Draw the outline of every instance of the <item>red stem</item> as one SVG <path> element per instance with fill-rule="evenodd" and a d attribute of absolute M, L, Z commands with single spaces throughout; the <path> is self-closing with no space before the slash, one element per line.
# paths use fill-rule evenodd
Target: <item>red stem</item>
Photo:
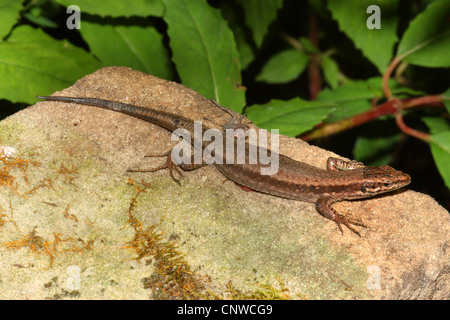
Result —
<path fill-rule="evenodd" d="M 403 119 L 403 118 L 402 114 L 398 113 L 397 113 L 395 118 L 398 126 L 403 132 L 418 139 L 422 140 L 428 143 L 430 139 L 430 135 L 416 130 L 406 125 Z"/>
<path fill-rule="evenodd" d="M 442 95 L 431 95 L 429 96 L 425 96 L 416 98 L 408 99 L 403 100 L 403 109 L 406 109 L 414 107 L 420 105 L 432 105 L 436 106 L 441 107 L 443 106 L 442 99 Z"/>
<path fill-rule="evenodd" d="M 400 119 L 396 119 L 399 127 L 405 133 L 410 134 L 420 139 L 427 139 L 424 133 L 419 134 L 415 130 L 410 128 L 405 125 L 399 111 L 421 105 L 425 104 L 443 107 L 442 99 L 442 95 L 431 95 L 422 97 L 406 99 L 403 100 L 395 99 L 390 100 L 373 109 L 367 111 L 349 118 L 332 123 L 323 125 L 316 128 L 301 137 L 304 141 L 308 141 L 319 138 L 331 135 L 360 125 L 378 118 L 381 116 L 391 114 L 400 115 Z"/>
<path fill-rule="evenodd" d="M 311 100 L 315 100 L 317 96 L 321 90 L 321 86 L 322 80 L 320 70 L 320 62 L 316 54 L 312 54 L 308 67 L 309 88 L 310 98 Z M 314 45 L 319 49 L 319 40 L 318 35 L 319 31 L 318 24 L 318 20 L 315 14 L 311 8 L 309 11 L 309 29 L 308 34 L 309 38 Z"/>
<path fill-rule="evenodd" d="M 391 62 L 386 70 L 386 71 L 383 76 L 382 82 L 382 86 L 385 97 L 389 100 L 394 98 L 389 87 L 389 80 L 392 73 L 395 69 L 397 65 L 402 61 L 399 57 L 395 57 Z"/>

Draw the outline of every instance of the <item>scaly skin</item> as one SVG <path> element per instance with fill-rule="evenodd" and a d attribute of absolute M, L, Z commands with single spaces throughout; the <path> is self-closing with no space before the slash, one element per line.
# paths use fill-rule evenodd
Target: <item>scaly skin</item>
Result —
<path fill-rule="evenodd" d="M 327 171 L 279 154 L 279 171 L 272 175 L 260 175 L 260 168 L 265 165 L 258 163 L 250 165 L 247 160 L 245 164 L 224 164 L 214 163 L 215 167 L 227 178 L 239 184 L 257 191 L 280 197 L 314 203 L 318 212 L 325 217 L 336 222 L 342 233 L 341 223 L 360 236 L 360 234 L 351 225 L 365 226 L 359 221 L 351 220 L 337 213 L 330 205 L 339 201 L 366 198 L 399 189 L 409 184 L 411 180 L 410 176 L 389 166 L 371 167 L 366 167 L 360 163 L 353 161 L 348 162 L 335 158 L 329 158 L 327 164 Z M 82 98 L 55 96 L 44 97 L 37 96 L 41 99 L 86 105 L 98 107 L 122 113 L 150 122 L 172 131 L 179 129 L 186 129 L 191 135 L 191 141 L 194 146 L 194 121 L 181 116 L 150 108 L 95 98 Z M 219 107 L 233 116 L 233 120 L 223 125 L 223 129 L 246 128 L 241 122 L 242 116 L 221 106 Z M 177 168 L 168 155 L 165 166 L 150 170 L 132 170 L 143 172 L 169 168 L 171 176 L 175 179 L 171 171 Z M 192 163 L 191 165 L 178 165 L 185 170 L 191 170 L 200 166 Z M 197 144 L 203 149 L 207 144 L 203 141 Z M 248 156 L 249 146 L 246 142 L 246 160 Z M 203 126 L 203 132 L 211 128 Z M 224 151 L 223 158 L 227 157 Z M 235 158 L 237 153 L 235 149 Z"/>

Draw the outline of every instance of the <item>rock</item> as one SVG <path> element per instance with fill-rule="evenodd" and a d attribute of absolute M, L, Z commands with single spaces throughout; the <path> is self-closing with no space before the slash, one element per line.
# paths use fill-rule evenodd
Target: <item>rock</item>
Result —
<path fill-rule="evenodd" d="M 129 173 L 127 168 L 154 168 L 165 160 L 143 156 L 168 151 L 172 144 L 169 132 L 152 124 L 121 114 L 93 107 L 55 102 L 40 102 L 2 121 L 1 134 L 3 147 L 16 152 L 2 158 L 3 166 L 0 172 L 0 275 L 0 299 L 78 298 L 83 299 L 261 298 L 324 299 L 444 299 L 450 297 L 449 265 L 450 215 L 430 197 L 410 190 L 403 190 L 366 200 L 341 202 L 333 206 L 339 211 L 363 220 L 369 228 L 361 230 L 361 238 L 346 229 L 342 236 L 334 223 L 317 214 L 313 204 L 245 191 L 209 166 L 184 174 L 180 185 L 171 180 L 166 170 L 153 173 Z M 197 120 L 202 119 L 216 124 L 229 118 L 197 93 L 179 84 L 163 80 L 124 67 L 107 67 L 87 76 L 60 94 L 71 96 L 103 98 L 166 110 Z M 327 157 L 336 155 L 292 138 L 280 137 L 280 152 L 298 160 L 325 167 Z"/>

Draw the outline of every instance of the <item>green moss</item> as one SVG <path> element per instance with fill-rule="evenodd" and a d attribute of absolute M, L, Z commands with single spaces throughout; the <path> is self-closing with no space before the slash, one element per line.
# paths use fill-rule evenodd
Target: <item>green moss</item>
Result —
<path fill-rule="evenodd" d="M 248 290 L 244 291 L 238 289 L 233 286 L 231 281 L 227 284 L 227 288 L 223 297 L 228 298 L 234 300 L 287 300 L 292 299 L 289 290 L 282 281 L 278 278 L 277 289 L 271 284 L 261 284 L 257 285 L 258 288 L 253 291 Z"/>
<path fill-rule="evenodd" d="M 320 217 L 299 212 L 301 225 L 291 225 L 293 219 L 289 207 L 260 204 L 269 198 L 230 188 L 228 181 L 225 187 L 221 181 L 211 181 L 209 174 L 205 180 L 193 179 L 187 173 L 180 186 L 172 180 L 166 170 L 158 174 L 126 174 L 113 164 L 105 166 L 105 162 L 92 153 L 91 145 L 81 136 L 69 136 L 71 147 L 81 146 L 72 153 L 60 142 L 38 147 L 35 159 L 43 165 L 29 169 L 30 185 L 20 184 L 28 190 L 39 184 L 44 177 L 52 180 L 55 189 L 41 188 L 27 199 L 17 198 L 13 201 L 14 217 L 26 234 L 37 224 L 43 239 L 50 239 L 54 231 L 74 239 L 95 240 L 92 250 L 83 255 L 58 255 L 54 265 L 58 267 L 84 259 L 95 261 L 95 275 L 101 279 L 103 274 L 117 274 L 117 282 L 141 293 L 148 289 L 152 298 L 161 299 L 301 299 L 307 295 L 310 299 L 366 297 L 364 287 L 366 272 L 352 260 L 344 249 L 340 250 L 319 235 L 309 232 Z M 127 181 L 130 176 L 135 181 L 152 181 L 135 203 L 136 187 Z M 132 258 L 144 266 L 135 270 L 124 271 L 124 262 Z M 64 218 L 63 211 L 70 203 L 70 212 L 79 218 L 79 222 Z M 58 171 L 62 165 L 73 171 L 73 180 Z M 10 212 L 2 212 L 0 223 L 6 224 Z M 56 203 L 58 208 L 41 203 L 44 195 L 46 202 Z M 34 136 L 30 143 L 39 144 L 40 137 Z M 287 279 L 289 287 L 283 284 L 279 279 Z M 128 218 L 129 228 L 122 229 Z M 129 249 L 119 250 L 124 243 Z M 110 155 L 99 155 L 104 159 Z"/>
<path fill-rule="evenodd" d="M 278 276 L 276 285 L 251 282 L 248 286 L 256 287 L 255 290 L 241 290 L 236 288 L 230 279 L 222 292 L 210 292 L 207 288 L 211 286 L 210 275 L 201 274 L 190 266 L 184 258 L 184 254 L 176 241 L 170 239 L 166 240 L 163 232 L 159 231 L 168 222 L 163 218 L 157 223 L 146 227 L 135 215 L 135 210 L 140 210 L 146 202 L 153 200 L 157 202 L 161 201 L 156 200 L 161 193 L 168 194 L 163 186 L 173 187 L 163 179 L 153 181 L 152 188 L 148 187 L 144 190 L 136 185 L 137 195 L 130 201 L 128 225 L 134 229 L 134 236 L 132 240 L 126 243 L 125 247 L 132 250 L 135 254 L 134 259 L 152 265 L 154 270 L 150 275 L 142 279 L 142 283 L 145 289 L 151 290 L 151 298 L 156 299 L 256 299 L 264 300 L 283 299 L 291 299 L 290 292 Z M 217 202 L 211 203 L 209 200 L 208 205 L 214 208 L 221 208 L 224 204 L 219 196 Z M 295 298 L 304 297 L 296 294 Z M 147 192 L 149 197 L 145 196 Z"/>
<path fill-rule="evenodd" d="M 258 290 L 243 290 L 242 296 L 255 297 L 259 296 L 275 297 L 274 290 L 262 290 L 261 288 L 270 289 L 270 284 L 277 282 L 278 276 L 295 284 L 291 292 L 307 292 L 308 298 L 314 299 L 335 298 L 369 297 L 365 283 L 367 276 L 364 266 L 357 264 L 345 249 L 336 248 L 330 241 L 320 235 L 308 232 L 317 217 L 312 215 L 304 215 L 304 233 L 292 234 L 291 227 L 287 218 L 290 214 L 274 207 L 261 207 L 259 203 L 246 202 L 246 208 L 239 202 L 230 202 L 230 196 L 221 188 L 211 184 L 195 185 L 186 180 L 182 182 L 182 188 L 168 180 L 156 185 L 152 179 L 153 190 L 147 200 L 147 213 L 152 212 L 157 215 L 167 211 L 165 223 L 158 228 L 170 234 L 179 235 L 182 245 L 179 250 L 187 249 L 191 252 L 200 252 L 204 272 L 212 272 L 212 278 L 221 280 L 216 285 L 225 286 L 227 281 L 232 280 L 234 287 L 245 288 L 260 286 Z M 306 297 L 302 294 L 292 294 L 295 299 Z M 190 255 L 191 259 L 195 260 L 194 256 Z"/>
<path fill-rule="evenodd" d="M 15 145 L 21 141 L 22 139 L 22 135 L 26 132 L 27 128 L 26 127 L 23 123 L 15 121 L 2 121 L 2 123 L 0 126 L 0 140 L 2 145 L 11 145 L 11 146 Z"/>

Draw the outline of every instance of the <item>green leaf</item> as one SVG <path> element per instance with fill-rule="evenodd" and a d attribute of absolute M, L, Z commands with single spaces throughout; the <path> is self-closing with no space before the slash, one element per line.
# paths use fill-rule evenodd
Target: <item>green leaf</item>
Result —
<path fill-rule="evenodd" d="M 34 102 L 36 94 L 45 95 L 49 94 L 73 84 L 77 80 L 101 67 L 100 63 L 89 54 L 65 41 L 59 41 L 50 37 L 38 29 L 34 29 L 25 25 L 17 27 L 7 41 L 0 43 L 0 77 L 3 81 L 0 87 L 0 99 L 7 99 L 13 102 Z"/>
<path fill-rule="evenodd" d="M 264 81 L 268 83 L 286 83 L 291 81 L 297 78 L 305 69 L 307 65 L 309 60 L 309 56 L 305 53 L 294 49 L 287 49 L 275 55 L 264 65 L 262 70 L 255 79 L 258 81 Z"/>
<path fill-rule="evenodd" d="M 9 33 L 13 26 L 20 18 L 20 11 L 22 8 L 22 2 L 15 0 L 3 0 L 0 6 L 0 40 L 4 37 Z"/>
<path fill-rule="evenodd" d="M 322 68 L 324 76 L 325 81 L 331 86 L 331 88 L 335 89 L 338 87 L 339 81 L 339 67 L 338 65 L 332 58 L 328 57 L 323 57 L 322 60 Z"/>
<path fill-rule="evenodd" d="M 446 108 L 448 113 L 450 114 L 450 88 L 445 92 L 443 94 L 443 102 Z"/>
<path fill-rule="evenodd" d="M 55 22 L 39 14 L 41 14 L 41 13 L 34 15 L 33 13 L 29 12 L 30 13 L 25 13 L 23 16 L 29 21 L 41 27 L 46 28 L 51 28 L 55 29 L 58 28 L 58 24 Z"/>
<path fill-rule="evenodd" d="M 262 45 L 264 38 L 267 32 L 270 25 L 276 18 L 278 10 L 283 6 L 283 0 L 260 0 L 256 1 L 248 0 L 238 0 L 238 1 L 244 9 L 245 13 L 245 20 L 247 25 L 252 31 L 254 40 L 258 48 Z"/>
<path fill-rule="evenodd" d="M 354 158 L 362 162 L 366 164 L 364 165 L 377 166 L 387 164 L 391 161 L 394 151 L 398 143 L 401 138 L 401 134 L 394 134 L 396 135 L 386 136 L 386 135 L 374 137 L 369 137 L 361 136 L 357 138 L 353 151 Z"/>
<path fill-rule="evenodd" d="M 252 39 L 252 35 L 248 32 L 248 28 L 245 24 L 242 18 L 238 18 L 241 16 L 236 12 L 236 6 L 234 2 L 230 1 L 221 1 L 219 9 L 220 9 L 222 15 L 228 22 L 229 27 L 232 31 L 234 35 L 235 40 L 237 49 L 239 53 L 240 59 L 240 63 L 242 70 L 245 70 L 250 63 L 254 60 L 255 56 L 256 47 Z"/>
<path fill-rule="evenodd" d="M 98 15 L 103 17 L 107 16 L 116 17 L 122 17 L 139 16 L 143 17 L 150 16 L 162 17 L 164 13 L 164 5 L 162 0 L 138 0 L 128 1 L 106 0 L 99 1 L 91 0 L 79 0 L 75 1 L 71 0 L 53 0 L 66 7 L 73 5 L 79 6 L 81 11 L 81 16 L 84 13 L 88 13 Z"/>
<path fill-rule="evenodd" d="M 348 82 L 334 89 L 326 88 L 319 93 L 317 100 L 324 101 L 332 103 L 336 106 L 336 110 L 327 120 L 328 123 L 351 117 L 355 115 L 366 111 L 372 108 L 372 99 L 384 96 L 383 95 L 382 86 L 382 81 L 381 77 L 376 77 L 365 80 Z M 398 84 L 394 79 L 389 79 L 389 86 L 395 94 L 410 93 L 418 93 L 415 91 L 411 90 Z"/>
<path fill-rule="evenodd" d="M 240 86 L 241 82 L 239 56 L 232 32 L 218 10 L 208 5 L 205 0 L 188 1 L 184 0 L 164 0 L 166 7 L 166 12 L 164 19 L 168 25 L 168 33 L 174 61 L 183 84 L 197 91 L 204 96 L 236 111 L 241 112 L 245 103 L 245 92 Z"/>
<path fill-rule="evenodd" d="M 172 71 L 168 52 L 163 43 L 163 36 L 151 24 L 149 20 L 142 20 L 138 23 L 136 18 L 132 19 L 120 19 L 120 24 L 118 19 L 110 18 L 99 18 L 95 16 L 82 20 L 82 27 L 80 30 L 83 37 L 89 45 L 91 52 L 97 56 L 102 61 L 104 65 L 119 66 L 126 66 L 138 70 L 166 79 L 172 79 Z"/>
<path fill-rule="evenodd" d="M 438 169 L 447 187 L 450 188 L 450 131 L 442 132 L 431 136 L 431 141 L 430 145 L 432 153 L 434 159 Z"/>
<path fill-rule="evenodd" d="M 303 46 L 306 52 L 309 53 L 317 53 L 321 52 L 319 50 L 312 41 L 308 38 L 304 37 L 300 37 L 300 42 Z"/>
<path fill-rule="evenodd" d="M 236 43 L 237 49 L 239 53 L 240 60 L 241 66 L 242 69 L 245 70 L 249 64 L 253 61 L 255 57 L 255 53 L 254 46 L 251 45 L 247 40 L 245 36 L 244 30 L 240 27 L 239 26 L 235 26 L 234 28 L 233 26 L 233 31 Z"/>
<path fill-rule="evenodd" d="M 429 116 L 422 116 L 421 119 L 427 126 L 432 134 L 436 134 L 445 132 L 449 131 L 450 133 L 450 121 L 447 119 L 443 117 Z"/>
<path fill-rule="evenodd" d="M 279 129 L 281 134 L 292 136 L 297 136 L 311 129 L 318 124 L 330 114 L 334 110 L 334 106 L 330 103 L 315 101 L 306 101 L 299 98 L 295 98 L 287 101 L 279 100 L 273 100 L 266 104 L 262 105 L 254 105 L 246 109 L 247 116 L 258 126 L 267 130 L 274 129 Z"/>
<path fill-rule="evenodd" d="M 309 0 L 308 2 L 309 4 L 320 17 L 324 19 L 329 19 L 330 17 L 330 15 L 326 7 L 326 1 L 324 0 Z"/>
<path fill-rule="evenodd" d="M 421 117 L 430 130 L 432 134 L 430 141 L 430 146 L 433 157 L 437 167 L 447 187 L 450 188 L 450 124 L 449 120 L 441 117 Z"/>
<path fill-rule="evenodd" d="M 362 81 L 349 82 L 333 90 L 331 89 L 325 89 L 320 92 L 317 98 L 317 100 L 330 103 L 336 107 L 336 111 L 327 119 L 327 122 L 333 122 L 350 117 L 370 109 L 371 107 L 371 100 L 376 97 L 382 96 L 382 91 L 381 87 L 382 79 L 377 77 Z"/>
<path fill-rule="evenodd" d="M 406 61 L 412 64 L 428 67 L 450 67 L 450 22 L 449 18 L 450 14 L 450 3 L 446 0 L 435 0 L 429 4 L 427 8 L 412 21 L 402 37 L 397 51 L 397 55 L 402 57 L 402 60 Z"/>
<path fill-rule="evenodd" d="M 400 85 L 399 83 L 395 82 L 395 83 L 389 85 L 391 86 L 392 85 L 391 90 L 394 96 L 395 96 L 402 99 L 404 98 L 408 98 L 412 96 L 423 96 L 427 95 L 427 93 L 423 91 L 408 87 Z"/>
<path fill-rule="evenodd" d="M 363 55 L 369 59 L 379 70 L 382 75 L 392 58 L 394 46 L 398 39 L 396 34 L 397 30 L 398 20 L 397 8 L 398 0 L 382 1 L 384 0 L 328 0 L 328 7 L 334 19 L 338 21 L 339 27 L 354 43 L 356 47 L 362 51 Z M 380 8 L 381 14 L 380 20 L 381 22 L 381 29 L 369 29 L 367 26 L 367 21 L 372 15 L 365 12 L 370 5 L 376 5 Z"/>

